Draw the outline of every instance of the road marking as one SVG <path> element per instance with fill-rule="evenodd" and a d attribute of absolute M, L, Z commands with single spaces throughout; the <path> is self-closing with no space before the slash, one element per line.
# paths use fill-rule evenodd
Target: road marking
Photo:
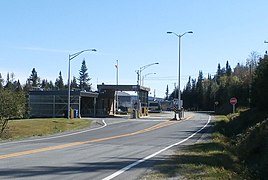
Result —
<path fill-rule="evenodd" d="M 58 138 L 70 136 L 83 133 L 92 131 L 101 129 L 107 126 L 107 123 L 103 120 L 102 119 L 103 126 L 95 128 L 82 131 L 75 132 L 73 133 L 69 133 L 67 134 L 54 136 L 50 137 L 46 137 L 37 139 L 33 139 L 18 141 L 14 141 L 10 142 L 0 143 L 0 146 L 3 145 L 9 144 L 22 143 L 28 142 L 41 141 L 45 140 Z"/>
<path fill-rule="evenodd" d="M 54 146 L 43 148 L 36 149 L 19 152 L 2 155 L 0 155 L 0 159 L 4 159 L 14 157 L 26 155 L 43 152 L 48 151 L 61 149 L 75 146 L 92 143 L 97 142 L 105 141 L 106 140 L 110 140 L 123 137 L 131 136 L 147 132 L 151 131 L 168 126 L 173 124 L 177 122 L 171 121 L 167 121 L 155 125 L 151 127 L 137 131 L 132 133 L 117 135 L 118 136 L 113 136 L 97 139 L 90 140 L 81 142 L 76 142 L 70 143 Z"/>
<path fill-rule="evenodd" d="M 139 122 L 161 122 L 168 121 L 168 119 L 163 119 L 165 120 L 161 119 L 163 120 L 153 119 L 132 119 L 128 121 Z"/>
<path fill-rule="evenodd" d="M 183 143 L 185 142 L 194 136 L 201 131 L 210 123 L 211 117 L 210 115 L 207 122 L 202 128 L 201 128 L 191 135 L 184 139 L 178 142 L 168 146 L 148 156 L 133 163 L 117 171 L 109 176 L 108 176 L 102 180 L 110 180 L 118 176 L 126 171 L 143 162 L 150 159 L 159 154 L 173 147 Z"/>
<path fill-rule="evenodd" d="M 193 117 L 195 116 L 192 115 L 188 117 L 184 120 L 188 120 L 192 118 Z"/>

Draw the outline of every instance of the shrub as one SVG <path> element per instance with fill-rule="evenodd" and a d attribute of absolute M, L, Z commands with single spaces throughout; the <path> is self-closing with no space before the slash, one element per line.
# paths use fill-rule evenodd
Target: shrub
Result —
<path fill-rule="evenodd" d="M 7 89 L 1 89 L 0 92 L 0 129 L 0 133 L 2 133 L 6 126 L 9 119 L 20 118 L 22 118 L 25 113 L 26 105 L 25 105 L 26 100 L 25 95 L 22 91 L 14 91 Z"/>

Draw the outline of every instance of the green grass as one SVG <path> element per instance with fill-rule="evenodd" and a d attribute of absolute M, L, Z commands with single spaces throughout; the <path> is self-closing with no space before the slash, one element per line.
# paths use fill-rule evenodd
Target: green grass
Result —
<path fill-rule="evenodd" d="M 242 169 L 240 165 L 237 157 L 228 150 L 226 144 L 222 138 L 218 134 L 214 134 L 213 140 L 209 142 L 196 144 L 185 147 L 176 151 L 176 153 L 168 160 L 156 165 L 154 168 L 152 173 L 145 175 L 144 179 L 166 179 L 171 178 L 178 179 L 182 178 L 189 179 L 206 179 L 204 180 L 221 179 L 223 180 L 228 179 L 245 179 L 243 175 L 237 173 Z"/>
<path fill-rule="evenodd" d="M 264 171 L 267 167 L 267 120 L 263 120 L 264 115 L 261 113 L 257 113 L 254 111 L 247 110 L 227 116 L 215 116 L 215 124 L 211 138 L 211 140 L 201 143 L 195 144 L 178 149 L 175 154 L 171 156 L 168 160 L 164 160 L 154 166 L 153 171 L 148 173 L 142 178 L 147 180 L 160 179 L 203 179 L 207 180 L 222 179 L 262 179 L 268 175 Z"/>
<path fill-rule="evenodd" d="M 22 139 L 35 136 L 44 136 L 52 134 L 54 134 L 67 131 L 71 131 L 79 129 L 88 127 L 90 126 L 92 121 L 83 119 L 72 119 L 70 120 L 62 118 L 50 118 L 48 119 L 32 119 L 14 120 L 10 120 L 7 127 L 0 137 L 0 140 L 15 140 Z"/>

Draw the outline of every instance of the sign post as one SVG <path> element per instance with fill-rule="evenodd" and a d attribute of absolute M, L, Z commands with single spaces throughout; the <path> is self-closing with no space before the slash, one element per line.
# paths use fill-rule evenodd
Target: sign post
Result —
<path fill-rule="evenodd" d="M 230 104 L 234 105 L 233 106 L 233 113 L 235 113 L 235 106 L 237 103 L 237 98 L 233 97 L 230 99 Z"/>

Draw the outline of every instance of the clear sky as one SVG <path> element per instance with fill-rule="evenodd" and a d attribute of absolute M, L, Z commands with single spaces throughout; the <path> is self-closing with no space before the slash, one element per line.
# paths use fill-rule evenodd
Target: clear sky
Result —
<path fill-rule="evenodd" d="M 136 84 L 137 78 L 135 71 L 141 67 L 156 62 L 160 63 L 143 70 L 143 75 L 150 73 L 157 73 L 146 77 L 143 85 L 151 88 L 151 92 L 155 91 L 157 97 L 164 97 L 165 91 L 168 84 L 170 92 L 174 89 L 174 85 L 177 81 L 178 57 L 178 37 L 165 32 L 174 30 L 178 35 L 191 30 L 195 34 L 187 34 L 182 37 L 181 56 L 181 89 L 186 84 L 189 75 L 196 79 L 201 69 L 206 77 L 208 73 L 214 75 L 219 62 L 223 67 L 228 59 L 232 69 L 238 62 L 243 63 L 252 51 L 256 51 L 262 54 L 268 49 L 268 44 L 264 44 L 264 40 L 268 40 L 268 0 L 262 0 L 135 0 L 0 0 L 0 7 L 0 72 L 5 80 L 8 71 L 15 73 L 15 79 L 24 84 L 34 67 L 41 78 L 55 81 L 61 70 L 65 83 L 67 83 L 68 63 L 68 55 L 85 49 L 96 48 L 98 52 L 85 52 L 71 61 L 71 76 L 78 76 L 82 61 L 85 58 L 92 84 L 95 90 L 97 83 L 116 84 L 116 60 L 119 60 L 119 84 Z"/>

